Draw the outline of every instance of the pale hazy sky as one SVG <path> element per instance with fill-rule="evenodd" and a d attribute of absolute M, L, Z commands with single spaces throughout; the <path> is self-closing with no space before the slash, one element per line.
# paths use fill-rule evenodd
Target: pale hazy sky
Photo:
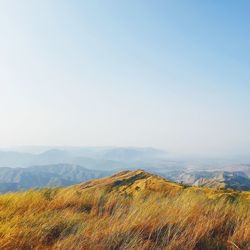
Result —
<path fill-rule="evenodd" d="M 101 146 L 108 145 L 131 146 L 150 146 L 162 148 L 170 151 L 203 154 L 211 153 L 224 154 L 250 153 L 250 1 L 215 0 L 209 1 L 192 0 L 188 1 L 133 1 L 87 1 L 45 0 L 41 1 L 25 0 L 0 0 L 0 146 L 29 145 L 50 145 Z"/>

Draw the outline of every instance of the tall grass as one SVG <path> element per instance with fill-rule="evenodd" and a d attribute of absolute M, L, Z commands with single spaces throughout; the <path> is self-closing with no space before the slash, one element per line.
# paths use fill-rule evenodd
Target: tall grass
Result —
<path fill-rule="evenodd" d="M 89 185 L 58 189 L 45 189 L 13 194 L 0 195 L 0 249 L 63 249 L 67 250 L 74 249 L 146 249 L 181 249 L 185 250 L 198 249 L 250 249 L 250 226 L 249 193 L 190 187 L 185 188 L 168 182 L 166 187 L 163 179 L 147 176 L 133 179 L 127 178 L 124 183 L 121 176 L 119 182 L 111 178 L 95 182 Z"/>

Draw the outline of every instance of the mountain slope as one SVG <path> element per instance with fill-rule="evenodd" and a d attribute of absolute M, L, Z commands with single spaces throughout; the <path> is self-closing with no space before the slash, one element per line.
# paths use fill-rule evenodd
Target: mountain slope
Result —
<path fill-rule="evenodd" d="M 166 180 L 158 176 L 150 174 L 141 170 L 135 171 L 125 171 L 106 178 L 90 181 L 66 188 L 48 189 L 11 194 L 0 195 L 0 246 L 4 249 L 82 249 L 90 250 L 97 249 L 176 249 L 190 250 L 195 249 L 250 249 L 250 213 L 249 208 L 250 192 L 227 191 L 198 187 L 186 187 Z"/>
<path fill-rule="evenodd" d="M 125 194 L 123 193 L 134 195 L 138 192 L 152 191 L 164 193 L 166 192 L 177 191 L 181 189 L 181 186 L 172 182 L 170 182 L 163 178 L 155 175 L 150 174 L 142 170 L 135 171 L 124 171 L 106 178 L 90 181 L 79 185 L 75 188 L 83 189 L 87 188 L 104 189 L 108 189 L 109 193 L 114 192 L 114 193 Z"/>

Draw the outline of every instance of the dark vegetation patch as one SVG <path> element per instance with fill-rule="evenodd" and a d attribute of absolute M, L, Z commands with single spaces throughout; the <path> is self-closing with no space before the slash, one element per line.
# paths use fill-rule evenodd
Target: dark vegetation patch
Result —
<path fill-rule="evenodd" d="M 136 181 L 141 179 L 145 179 L 145 174 L 143 173 L 139 173 L 141 174 L 138 174 L 129 178 L 121 180 L 118 180 L 114 182 L 111 186 L 113 188 L 118 188 L 124 186 L 129 186 L 131 185 Z"/>

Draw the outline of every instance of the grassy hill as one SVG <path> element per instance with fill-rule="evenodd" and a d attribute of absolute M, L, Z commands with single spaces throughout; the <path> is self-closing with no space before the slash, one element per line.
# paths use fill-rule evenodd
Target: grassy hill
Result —
<path fill-rule="evenodd" d="M 250 192 L 243 192 L 230 190 L 212 189 L 201 187 L 189 187 L 170 182 L 160 177 L 139 170 L 137 171 L 125 171 L 112 176 L 65 188 L 33 190 L 25 192 L 4 194 L 0 196 L 0 243 L 1 249 L 90 249 L 98 250 L 105 249 L 191 249 L 250 249 Z"/>

